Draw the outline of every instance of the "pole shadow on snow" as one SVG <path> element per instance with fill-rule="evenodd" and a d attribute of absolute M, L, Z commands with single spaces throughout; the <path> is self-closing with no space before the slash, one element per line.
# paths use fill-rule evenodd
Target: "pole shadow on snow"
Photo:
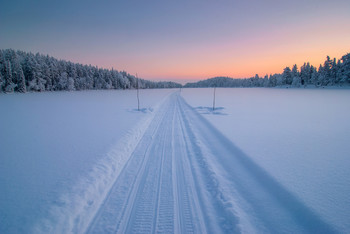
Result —
<path fill-rule="evenodd" d="M 214 134 L 216 141 L 219 142 L 220 146 L 216 146 L 211 142 L 206 142 L 210 147 L 211 152 L 221 161 L 223 166 L 227 172 L 233 174 L 232 179 L 238 191 L 253 207 L 261 219 L 268 224 L 268 228 L 278 232 L 283 231 L 273 226 L 275 217 L 271 217 L 272 214 L 265 210 L 265 206 L 260 204 L 261 198 L 259 202 L 259 194 L 255 194 L 256 190 L 249 188 L 250 180 L 243 178 L 240 182 L 238 178 L 234 177 L 235 171 L 239 166 L 233 163 L 226 163 L 234 160 L 237 164 L 241 164 L 239 170 L 243 171 L 257 184 L 267 193 L 270 198 L 274 199 L 279 205 L 294 221 L 298 225 L 307 232 L 314 233 L 339 233 L 335 229 L 304 203 L 296 196 L 275 179 L 266 171 L 256 163 L 247 155 L 236 146 L 207 120 L 197 112 L 180 96 L 180 102 L 187 106 L 190 112 L 196 116 L 196 123 L 200 123 L 200 129 L 195 129 L 202 133 L 201 136 L 206 136 L 206 134 Z M 221 150 L 217 149 L 223 145 L 228 153 L 224 155 L 220 154 Z M 186 127 L 191 128 L 188 122 Z M 189 118 L 185 114 L 183 118 Z M 197 152 L 201 152 L 200 148 Z"/>
<path fill-rule="evenodd" d="M 147 108 L 143 108 L 137 109 L 138 108 L 134 109 L 127 109 L 128 112 L 135 113 L 150 113 L 154 111 L 155 110 L 151 107 Z"/>
<path fill-rule="evenodd" d="M 193 109 L 199 113 L 201 114 L 205 114 L 222 115 L 226 115 L 228 114 L 224 112 L 224 109 L 226 108 L 222 107 L 215 107 L 214 111 L 212 107 L 197 106 L 199 107 L 194 107 Z"/>

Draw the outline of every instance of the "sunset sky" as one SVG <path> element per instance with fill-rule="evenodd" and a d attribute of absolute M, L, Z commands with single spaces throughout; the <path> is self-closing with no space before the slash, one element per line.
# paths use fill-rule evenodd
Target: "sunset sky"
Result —
<path fill-rule="evenodd" d="M 75 0 L 48 1 L 6 0 L 1 2 L 0 13 L 0 49 L 12 48 L 37 53 L 48 54 L 54 57 L 84 64 L 96 65 L 100 67 L 123 70 L 147 79 L 170 80 L 182 82 L 219 76 L 227 76 L 239 78 L 282 72 L 283 68 L 295 64 L 299 66 L 308 61 L 317 67 L 324 62 L 326 56 L 339 58 L 350 51 L 350 0 L 296 0 L 292 1 L 274 0 L 142 0 L 79 1 Z"/>

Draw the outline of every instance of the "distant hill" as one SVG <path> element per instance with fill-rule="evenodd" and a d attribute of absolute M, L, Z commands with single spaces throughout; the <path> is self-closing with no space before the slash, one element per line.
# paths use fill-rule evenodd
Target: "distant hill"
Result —
<path fill-rule="evenodd" d="M 239 79 L 235 79 L 227 77 L 216 77 L 192 83 L 185 84 L 184 87 L 192 88 L 197 87 L 277 87 L 298 87 L 313 86 L 317 87 L 334 86 L 350 86 L 350 53 L 348 53 L 339 60 L 335 59 L 337 58 L 331 59 L 328 55 L 323 65 L 321 64 L 318 69 L 309 63 L 304 63 L 299 70 L 296 64 L 290 70 L 290 67 L 286 67 L 281 74 L 267 75 L 264 77 L 260 77 L 256 74 L 255 77 Z"/>
<path fill-rule="evenodd" d="M 184 87 L 241 87 L 245 84 L 242 83 L 247 83 L 248 81 L 248 79 L 236 79 L 228 77 L 213 77 L 215 78 L 210 78 L 205 80 L 197 81 L 199 82 L 189 83 L 185 84 Z"/>

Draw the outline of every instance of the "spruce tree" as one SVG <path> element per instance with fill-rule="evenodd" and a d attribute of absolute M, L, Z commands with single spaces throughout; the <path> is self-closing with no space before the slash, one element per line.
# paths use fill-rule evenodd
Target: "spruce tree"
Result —
<path fill-rule="evenodd" d="M 291 69 L 288 67 L 286 67 L 283 72 L 282 76 L 283 80 L 283 82 L 282 80 L 283 84 L 290 85 L 292 84 L 292 76 Z"/>
<path fill-rule="evenodd" d="M 341 79 L 343 83 L 350 83 L 350 53 L 349 53 L 345 55 L 341 58 L 342 62 L 341 68 L 342 70 L 342 76 L 341 74 L 342 78 Z"/>
<path fill-rule="evenodd" d="M 27 92 L 26 91 L 26 85 L 25 78 L 22 68 L 20 67 L 19 69 L 17 81 L 17 91 L 23 93 Z"/>
<path fill-rule="evenodd" d="M 5 81 L 1 73 L 1 70 L 0 72 L 0 92 L 4 92 Z"/>
<path fill-rule="evenodd" d="M 13 92 L 16 85 L 13 82 L 12 68 L 11 63 L 8 59 L 6 62 L 6 69 L 5 82 L 5 86 L 4 91 L 8 93 L 9 93 Z"/>

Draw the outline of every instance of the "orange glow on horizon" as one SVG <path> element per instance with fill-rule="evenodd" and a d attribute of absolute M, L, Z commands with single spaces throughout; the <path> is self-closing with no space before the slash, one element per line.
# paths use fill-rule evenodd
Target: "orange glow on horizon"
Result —
<path fill-rule="evenodd" d="M 262 76 L 278 73 L 282 73 L 284 68 L 296 64 L 300 68 L 305 61 L 318 68 L 328 56 L 339 59 L 350 51 L 350 4 L 350 0 L 328 1 L 294 1 L 292 5 L 289 1 L 142 1 L 110 1 L 104 5 L 94 2 L 83 5 L 74 1 L 60 1 L 55 8 L 48 4 L 29 4 L 21 0 L 26 6 L 9 1 L 2 5 L 3 13 L 1 43 L 1 49 L 12 48 L 28 52 L 46 54 L 59 59 L 126 72 L 150 80 L 200 80 L 218 76 L 225 76 L 235 78 L 248 78 L 256 75 Z M 64 11 L 68 8 L 77 10 Z M 37 14 L 42 11 L 46 14 Z"/>
<path fill-rule="evenodd" d="M 236 78 L 249 78 L 257 74 L 261 77 L 272 74 L 281 73 L 286 66 L 292 67 L 296 63 L 299 69 L 306 61 L 317 68 L 324 63 L 326 56 L 339 59 L 344 55 L 350 52 L 350 47 L 346 46 L 350 40 L 350 30 L 344 31 L 348 23 L 344 21 L 331 28 L 327 25 L 332 23 L 319 22 L 318 26 L 311 25 L 297 25 L 293 28 L 277 29 L 266 32 L 257 32 L 248 38 L 244 35 L 210 42 L 200 42 L 193 44 L 157 44 L 143 45 L 138 48 L 131 48 L 135 53 L 123 53 L 111 50 L 108 54 L 80 57 L 76 62 L 95 65 L 96 59 L 99 63 L 97 66 L 119 70 L 124 70 L 131 74 L 138 73 L 139 77 L 152 80 L 198 80 L 221 76 Z M 327 31 L 323 31 L 323 27 L 327 27 Z"/>
<path fill-rule="evenodd" d="M 131 73 L 137 73 L 144 78 L 149 79 L 190 79 L 197 80 L 210 78 L 218 76 L 225 76 L 235 78 L 249 78 L 257 74 L 261 77 L 272 74 L 281 73 L 286 66 L 292 67 L 296 63 L 299 69 L 306 61 L 317 68 L 324 63 L 326 56 L 339 59 L 344 55 L 350 52 L 350 48 L 343 48 L 350 39 L 350 31 L 346 37 L 338 38 L 334 38 L 327 34 L 317 33 L 321 40 L 315 41 L 310 35 L 302 40 L 295 37 L 287 37 L 291 35 L 278 32 L 267 38 L 255 38 L 251 40 L 237 40 L 229 43 L 217 45 L 205 45 L 189 48 L 185 51 L 181 50 L 169 50 L 159 54 L 137 58 L 125 64 L 125 70 Z M 135 67 L 129 64 L 137 64 Z"/>

